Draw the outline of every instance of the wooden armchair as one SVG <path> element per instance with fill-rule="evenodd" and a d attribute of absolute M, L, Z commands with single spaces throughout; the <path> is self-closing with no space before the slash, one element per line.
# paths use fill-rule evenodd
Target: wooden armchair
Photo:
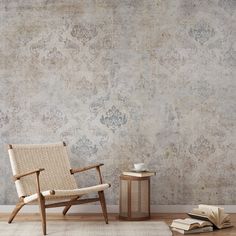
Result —
<path fill-rule="evenodd" d="M 19 201 L 10 216 L 8 223 L 12 222 L 14 218 L 23 206 L 27 204 L 38 202 L 42 222 L 43 234 L 46 235 L 46 208 L 60 207 L 64 206 L 63 214 L 65 215 L 72 205 L 83 204 L 93 202 L 100 201 L 106 224 L 108 222 L 108 218 L 104 194 L 104 190 L 110 187 L 111 184 L 103 183 L 100 168 L 104 164 L 96 164 L 83 168 L 71 169 L 65 143 L 45 144 L 34 144 L 24 145 L 18 144 L 10 145 L 8 150 L 15 183 L 19 199 Z M 75 174 L 95 168 L 97 170 L 100 184 L 83 188 L 78 188 L 74 175 Z M 82 196 L 93 192 L 98 192 L 98 197 L 92 198 L 81 199 Z M 53 199 L 53 203 L 49 202 Z"/>

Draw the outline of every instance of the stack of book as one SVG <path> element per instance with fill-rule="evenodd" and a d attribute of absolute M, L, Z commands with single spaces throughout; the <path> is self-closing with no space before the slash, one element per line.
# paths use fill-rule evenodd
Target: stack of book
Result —
<path fill-rule="evenodd" d="M 156 175 L 156 172 L 149 171 L 145 170 L 147 171 L 140 171 L 133 170 L 129 171 L 126 171 L 121 174 L 130 176 L 139 177 L 147 177 Z"/>
<path fill-rule="evenodd" d="M 215 229 L 221 229 L 225 228 L 232 227 L 232 225 L 230 221 L 230 216 L 224 212 L 224 209 L 216 206 L 206 205 L 201 204 L 197 207 L 199 208 L 194 208 L 191 213 L 187 213 L 191 218 L 173 220 L 172 224 L 171 225 L 172 230 L 184 234 L 193 234 L 213 231 Z"/>
<path fill-rule="evenodd" d="M 213 231 L 213 225 L 212 223 L 208 221 L 204 221 L 196 219 L 187 218 L 185 219 L 179 219 L 173 220 L 172 224 L 171 225 L 172 230 L 184 234 L 193 234 L 205 232 L 209 232 Z"/>

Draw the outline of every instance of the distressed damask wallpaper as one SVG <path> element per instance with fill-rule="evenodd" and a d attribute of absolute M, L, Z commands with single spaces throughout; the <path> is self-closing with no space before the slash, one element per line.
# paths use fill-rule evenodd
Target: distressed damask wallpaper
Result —
<path fill-rule="evenodd" d="M 108 190 L 106 197 L 109 204 L 118 204 L 119 192 L 119 174 L 137 162 L 144 161 L 149 168 L 157 171 L 157 176 L 152 178 L 152 204 L 196 204 L 201 202 L 216 204 L 236 204 L 236 159 L 235 155 L 236 145 L 236 85 L 235 81 L 236 49 L 235 25 L 236 21 L 236 0 L 48 0 L 22 0 L 8 1 L 2 0 L 0 11 L 0 152 L 0 204 L 12 204 L 16 202 L 16 194 L 15 187 L 11 179 L 11 171 L 5 143 L 38 143 L 64 141 L 68 143 L 72 165 L 77 167 L 96 162 L 104 162 L 103 174 L 105 179 L 112 184 L 112 189 Z M 96 182 L 87 173 L 78 177 L 78 181 L 81 186 Z"/>

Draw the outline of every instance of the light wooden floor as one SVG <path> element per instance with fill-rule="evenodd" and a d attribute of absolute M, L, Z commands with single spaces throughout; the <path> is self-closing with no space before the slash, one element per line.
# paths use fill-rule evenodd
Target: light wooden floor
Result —
<path fill-rule="evenodd" d="M 100 214 L 69 214 L 65 216 L 61 214 L 55 214 L 49 213 L 51 214 L 47 214 L 47 220 L 50 221 L 64 220 L 67 221 L 103 221 L 103 216 Z M 205 236 L 236 236 L 236 220 L 236 214 L 231 214 L 231 219 L 232 223 L 235 227 L 221 230 L 219 230 L 209 233 L 200 234 L 200 235 Z M 154 221 L 164 221 L 168 224 L 170 224 L 171 223 L 173 219 L 189 217 L 185 214 L 152 214 L 151 220 Z M 33 221 L 39 221 L 40 219 L 39 215 L 37 214 L 21 214 L 17 215 L 14 221 L 24 221 L 28 220 Z M 0 221 L 7 221 L 9 214 L 4 213 L 0 213 Z M 119 220 L 118 218 L 118 214 L 109 214 L 109 220 L 111 221 L 115 221 Z M 173 234 L 174 236 L 181 235 L 181 234 L 174 232 Z"/>

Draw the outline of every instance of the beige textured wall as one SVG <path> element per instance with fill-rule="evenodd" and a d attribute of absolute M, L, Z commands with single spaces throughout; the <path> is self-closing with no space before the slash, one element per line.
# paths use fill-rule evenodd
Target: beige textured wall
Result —
<path fill-rule="evenodd" d="M 118 204 L 118 196 L 119 174 L 135 162 L 144 161 L 152 169 L 157 170 L 157 176 L 152 179 L 152 204 L 196 204 L 201 202 L 216 204 L 236 204 L 236 159 L 235 155 L 236 145 L 236 92 L 235 73 L 236 59 L 235 14 L 236 0 L 86 0 L 82 1 L 62 0 L 53 1 L 33 0 L 1 1 L 0 9 L 0 154 L 0 204 L 11 204 L 16 202 L 15 187 L 10 178 L 11 171 L 4 143 L 40 143 L 64 140 L 69 144 L 72 165 L 81 166 L 95 162 L 104 162 L 106 165 L 103 171 L 105 179 L 112 183 L 113 188 L 107 193 L 108 204 Z M 95 181 L 84 174 L 78 178 L 82 186 Z"/>

